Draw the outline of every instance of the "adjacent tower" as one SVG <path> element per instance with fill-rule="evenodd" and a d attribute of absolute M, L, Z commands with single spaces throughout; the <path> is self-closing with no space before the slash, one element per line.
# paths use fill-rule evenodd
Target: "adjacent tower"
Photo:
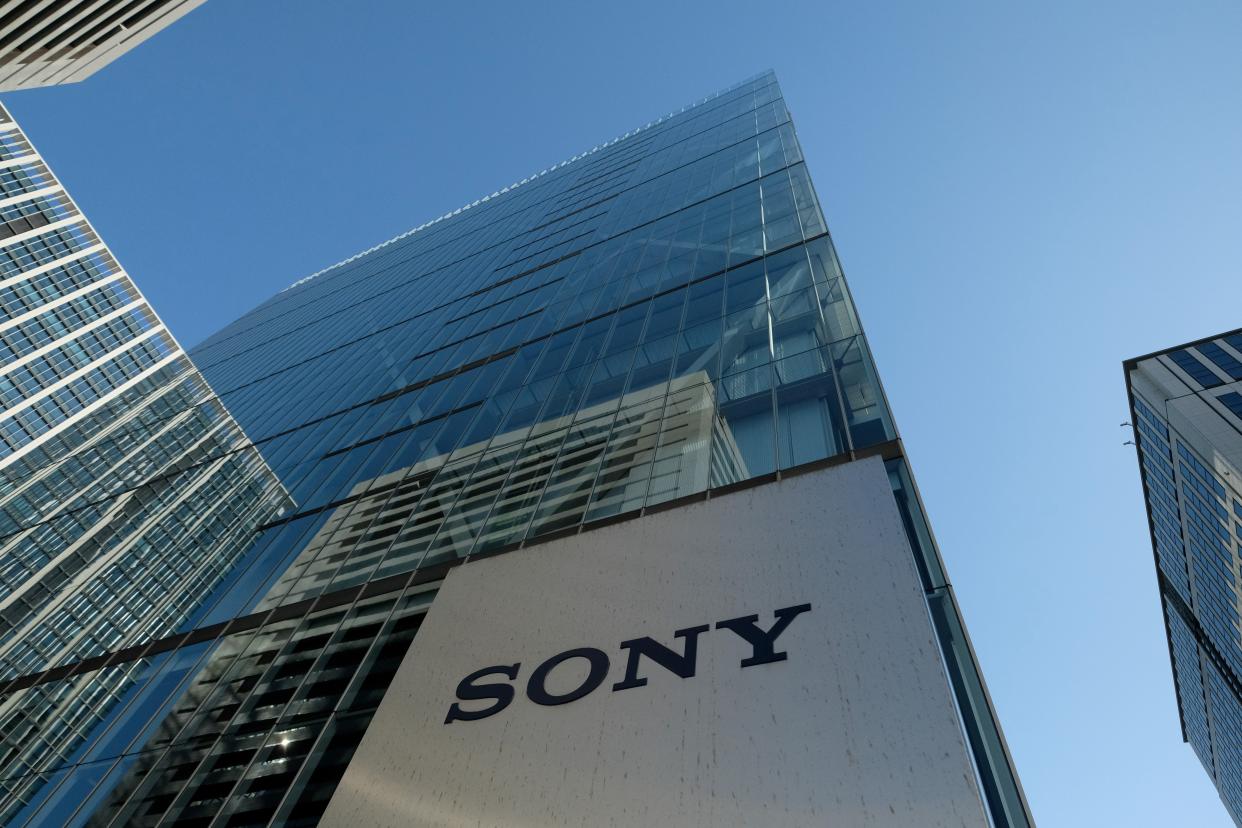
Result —
<path fill-rule="evenodd" d="M 82 0 L 10 0 L 0 4 L 0 92 L 77 82 L 83 80 L 206 1 L 204 0 Z"/>
<path fill-rule="evenodd" d="M 290 507 L 255 527 L 235 586 L 211 599 L 201 624 L 112 655 L 109 666 L 143 663 L 144 691 L 172 702 L 127 706 L 73 758 L 42 770 L 46 792 L 21 818 L 74 825 L 443 823 L 676 824 L 708 814 L 714 824 L 806 824 L 807 819 L 885 824 L 1029 826 L 1029 814 L 922 509 L 775 76 L 766 72 L 299 281 L 202 343 L 191 355 L 287 495 Z M 62 685 L 60 673 L 32 677 L 11 698 Z"/>
<path fill-rule="evenodd" d="M 135 658 L 95 672 L 81 672 L 85 664 L 104 665 L 119 651 L 143 656 L 150 642 L 203 623 L 205 607 L 227 592 L 256 528 L 292 506 L 279 482 L 9 114 L 0 107 L 0 774 L 0 823 L 9 824 L 96 728 L 136 693 L 150 661 Z"/>
<path fill-rule="evenodd" d="M 1124 364 L 1138 455 L 1184 739 L 1189 742 L 1215 783 L 1223 801 L 1235 821 L 1242 825 L 1242 633 L 1240 627 L 1242 580 L 1239 562 L 1242 551 L 1242 330 L 1238 330 L 1132 359 Z"/>

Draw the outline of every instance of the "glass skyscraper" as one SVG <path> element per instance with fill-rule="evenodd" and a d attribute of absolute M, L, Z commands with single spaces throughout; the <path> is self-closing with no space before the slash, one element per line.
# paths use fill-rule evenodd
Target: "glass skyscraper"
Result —
<path fill-rule="evenodd" d="M 1242 592 L 1242 338 L 1241 329 L 1127 361 L 1125 367 L 1132 417 L 1183 734 L 1212 778 L 1233 820 L 1242 826 L 1242 639 L 1239 596 Z"/>
<path fill-rule="evenodd" d="M 280 484 L 12 119 L 0 108 L 0 434 L 0 682 L 29 683 L 33 675 L 70 675 L 85 661 L 127 651 L 140 653 L 150 641 L 196 626 L 215 590 L 227 591 L 227 578 L 244 556 L 255 528 L 293 507 Z M 133 661 L 0 697 L 0 762 L 6 786 L 0 821 L 8 821 L 26 798 L 44 786 L 45 773 L 77 755 L 86 735 L 134 689 L 141 662 Z"/>
<path fill-rule="evenodd" d="M 883 460 L 905 528 L 978 785 L 993 825 L 1024 826 L 1032 823 L 907 465 L 776 79 L 766 72 L 295 283 L 193 349 L 191 356 L 216 395 L 174 411 L 227 410 L 246 433 L 246 447 L 205 452 L 201 464 L 253 450 L 280 483 L 280 497 L 193 623 L 57 671 L 35 665 L 5 690 L 6 705 L 23 710 L 35 696 L 91 686 L 119 668 L 139 679 L 123 705 L 87 734 L 71 758 L 3 767 L 3 814 L 37 825 L 313 825 L 319 820 L 444 578 L 457 566 L 734 489 L 776 481 L 793 472 L 871 457 Z"/>

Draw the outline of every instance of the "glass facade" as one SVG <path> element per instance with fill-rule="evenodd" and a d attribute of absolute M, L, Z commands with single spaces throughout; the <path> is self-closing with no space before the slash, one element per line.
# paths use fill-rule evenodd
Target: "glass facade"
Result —
<path fill-rule="evenodd" d="M 128 705 L 94 732 L 72 760 L 39 767 L 40 798 L 22 803 L 20 822 L 84 825 L 315 825 L 446 571 L 465 560 L 504 552 L 729 487 L 761 484 L 789 471 L 876 455 L 886 460 L 990 815 L 996 825 L 1028 826 L 1030 818 L 927 524 L 776 79 L 765 73 L 520 182 L 290 286 L 195 348 L 191 356 L 265 463 L 279 480 L 291 506 L 256 527 L 241 560 L 189 627 L 151 642 L 143 654 L 82 661 L 76 680 L 90 685 L 123 670 L 134 679 Z M 67 678 L 47 670 L 12 685 L 10 702 L 59 689 Z"/>
<path fill-rule="evenodd" d="M 0 109 L 0 453 L 0 685 L 50 671 L 68 672 L 85 660 L 136 647 L 197 624 L 201 611 L 244 555 L 255 529 L 293 507 L 280 483 L 170 335 L 12 119 Z M 0 822 L 6 823 L 40 790 L 45 774 L 78 756 L 86 738 L 136 689 L 136 662 L 91 676 L 81 675 L 0 698 Z"/>
<path fill-rule="evenodd" d="M 1126 369 L 1139 459 L 1184 737 L 1212 777 L 1231 816 L 1242 826 L 1242 607 L 1242 476 L 1242 332 L 1234 332 L 1126 362 Z"/>

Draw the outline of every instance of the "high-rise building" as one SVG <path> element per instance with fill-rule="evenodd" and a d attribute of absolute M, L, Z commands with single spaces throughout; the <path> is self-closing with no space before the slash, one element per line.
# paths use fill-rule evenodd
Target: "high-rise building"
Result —
<path fill-rule="evenodd" d="M 766 72 L 297 282 L 193 349 L 193 359 L 282 485 L 292 507 L 258 527 L 230 589 L 205 606 L 198 626 L 70 667 L 77 682 L 126 665 L 143 680 L 71 758 L 34 769 L 44 783 L 15 824 L 101 825 L 528 824 L 849 824 L 1026 826 L 1032 822 L 916 491 L 775 76 Z M 63 687 L 66 674 L 47 670 L 10 685 L 7 704 Z"/>
<path fill-rule="evenodd" d="M 1240 556 L 1242 552 L 1242 329 L 1132 359 L 1124 364 L 1141 474 L 1183 734 L 1214 781 L 1222 799 L 1235 821 L 1242 826 L 1242 641 Z"/>
<path fill-rule="evenodd" d="M 0 108 L 0 686 L 132 648 L 197 625 L 214 590 L 224 591 L 256 528 L 291 505 L 279 483 L 16 124 Z M 12 818 L 14 806 L 42 786 L 37 770 L 65 761 L 134 684 L 137 662 L 0 699 L 0 759 L 6 792 L 0 823 Z"/>
<path fill-rule="evenodd" d="M 200 5 L 206 0 L 39 0 L 7 0 L 0 4 L 0 92 L 77 82 L 86 78 Z"/>

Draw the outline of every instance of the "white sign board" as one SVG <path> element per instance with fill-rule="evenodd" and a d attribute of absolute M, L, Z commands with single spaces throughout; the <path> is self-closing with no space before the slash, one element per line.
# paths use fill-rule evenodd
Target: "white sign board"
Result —
<path fill-rule="evenodd" d="M 323 826 L 365 826 L 983 826 L 987 825 L 898 512 L 881 461 L 870 459 L 762 485 L 462 566 L 449 574 L 328 808 Z"/>

